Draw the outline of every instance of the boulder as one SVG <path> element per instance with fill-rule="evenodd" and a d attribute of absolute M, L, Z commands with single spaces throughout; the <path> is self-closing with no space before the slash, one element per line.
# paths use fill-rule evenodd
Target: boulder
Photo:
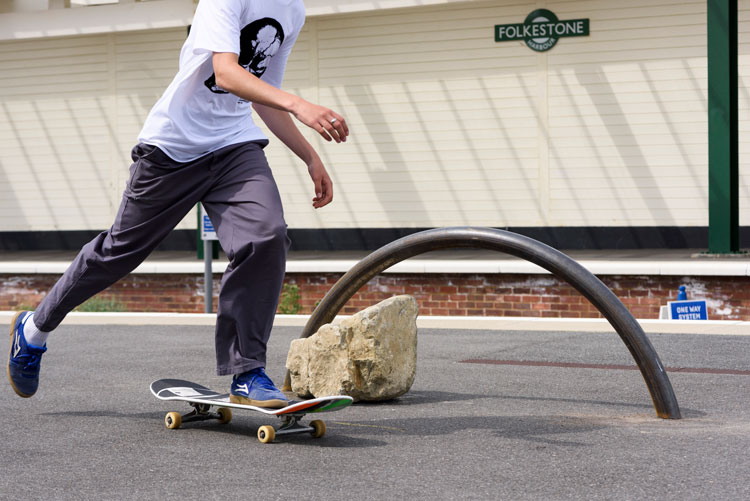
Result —
<path fill-rule="evenodd" d="M 301 398 L 319 397 L 342 394 L 351 396 L 357 401 L 373 401 L 393 399 L 407 392 L 413 383 L 416 373 L 417 323 L 418 305 L 414 298 L 407 295 L 395 296 L 368 308 L 346 319 L 322 326 L 316 333 L 307 338 L 292 341 L 286 364 L 291 376 L 292 391 Z"/>

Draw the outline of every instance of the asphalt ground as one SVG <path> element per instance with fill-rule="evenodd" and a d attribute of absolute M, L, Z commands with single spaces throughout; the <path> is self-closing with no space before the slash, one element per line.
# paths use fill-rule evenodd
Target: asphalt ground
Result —
<path fill-rule="evenodd" d="M 358 405 L 324 416 L 329 432 L 321 439 L 295 435 L 264 446 L 255 439 L 257 427 L 276 421 L 258 413 L 235 411 L 231 424 L 188 423 L 178 430 L 167 430 L 162 421 L 167 410 L 189 411 L 186 403 L 157 401 L 148 390 L 151 380 L 167 377 L 187 378 L 225 392 L 230 379 L 214 375 L 213 331 L 207 326 L 62 325 L 52 336 L 43 363 L 40 390 L 31 400 L 18 398 L 7 383 L 0 390 L 3 425 L 0 429 L 0 499 L 170 499 L 175 498 L 352 499 L 750 499 L 750 337 L 726 335 L 649 334 L 665 366 L 684 370 L 669 372 L 684 418 L 680 420 L 657 419 L 641 373 L 614 366 L 635 365 L 616 333 L 592 333 L 440 329 L 420 329 L 417 378 L 410 392 L 396 401 Z M 269 348 L 268 374 L 280 384 L 289 342 L 298 336 L 300 327 L 276 327 Z M 604 366 L 590 369 L 575 364 Z"/>

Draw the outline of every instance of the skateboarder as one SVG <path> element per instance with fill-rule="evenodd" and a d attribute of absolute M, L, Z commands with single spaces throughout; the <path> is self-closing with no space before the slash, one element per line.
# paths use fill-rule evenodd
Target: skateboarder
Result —
<path fill-rule="evenodd" d="M 304 22 L 303 0 L 202 0 L 198 5 L 190 33 L 181 50 L 178 73 L 149 114 L 131 155 L 134 162 L 113 226 L 88 243 L 34 312 L 20 312 L 12 322 L 8 374 L 12 386 L 19 396 L 32 397 L 38 388 L 41 356 L 45 353 L 47 336 L 73 308 L 128 274 L 137 267 L 199 201 L 205 206 L 229 260 L 220 291 L 215 336 L 218 375 L 233 375 L 230 393 L 234 402 L 266 407 L 283 407 L 287 400 L 265 374 L 266 348 L 282 285 L 289 242 L 279 193 L 262 148 L 269 142 L 252 118 L 253 109 L 271 131 L 306 164 L 314 186 L 313 208 L 320 208 L 332 202 L 333 184 L 317 153 L 300 133 L 291 117 L 318 132 L 326 141 L 344 142 L 350 131 L 340 114 L 280 90 L 287 58 Z"/>

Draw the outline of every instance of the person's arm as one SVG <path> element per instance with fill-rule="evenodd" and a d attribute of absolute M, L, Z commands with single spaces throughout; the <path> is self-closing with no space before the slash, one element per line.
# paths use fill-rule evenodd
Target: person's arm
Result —
<path fill-rule="evenodd" d="M 349 132 L 344 118 L 328 108 L 311 103 L 299 97 L 279 89 L 263 81 L 250 73 L 238 64 L 238 55 L 230 52 L 213 53 L 213 65 L 217 85 L 223 89 L 243 99 L 292 114 L 299 121 L 315 130 L 328 141 L 334 140 L 338 142 L 345 141 Z"/>
<path fill-rule="evenodd" d="M 288 112 L 266 105 L 254 102 L 252 106 L 264 122 L 275 135 L 307 165 L 309 174 L 314 184 L 316 197 L 312 199 L 313 207 L 320 208 L 331 202 L 333 197 L 333 189 L 332 182 L 318 154 L 297 128 Z"/>

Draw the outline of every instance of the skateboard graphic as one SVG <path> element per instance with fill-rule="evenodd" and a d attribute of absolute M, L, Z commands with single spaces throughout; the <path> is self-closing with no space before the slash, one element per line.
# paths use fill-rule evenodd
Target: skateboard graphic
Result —
<path fill-rule="evenodd" d="M 166 428 L 177 429 L 185 422 L 215 419 L 222 424 L 230 423 L 232 416 L 231 408 L 257 411 L 267 415 L 274 415 L 282 419 L 282 423 L 278 428 L 268 425 L 260 426 L 257 435 L 260 443 L 270 443 L 278 436 L 309 433 L 315 438 L 321 438 L 327 430 L 323 420 L 313 420 L 307 426 L 300 423 L 301 419 L 308 413 L 319 413 L 337 411 L 348 407 L 354 401 L 350 396 L 330 396 L 295 402 L 283 408 L 272 409 L 230 402 L 228 393 L 221 394 L 201 385 L 188 381 L 176 379 L 161 379 L 151 383 L 150 388 L 153 395 L 159 399 L 170 401 L 183 401 L 189 403 L 194 409 L 188 413 L 168 412 L 165 417 Z M 211 407 L 217 407 L 216 412 L 211 411 Z"/>

